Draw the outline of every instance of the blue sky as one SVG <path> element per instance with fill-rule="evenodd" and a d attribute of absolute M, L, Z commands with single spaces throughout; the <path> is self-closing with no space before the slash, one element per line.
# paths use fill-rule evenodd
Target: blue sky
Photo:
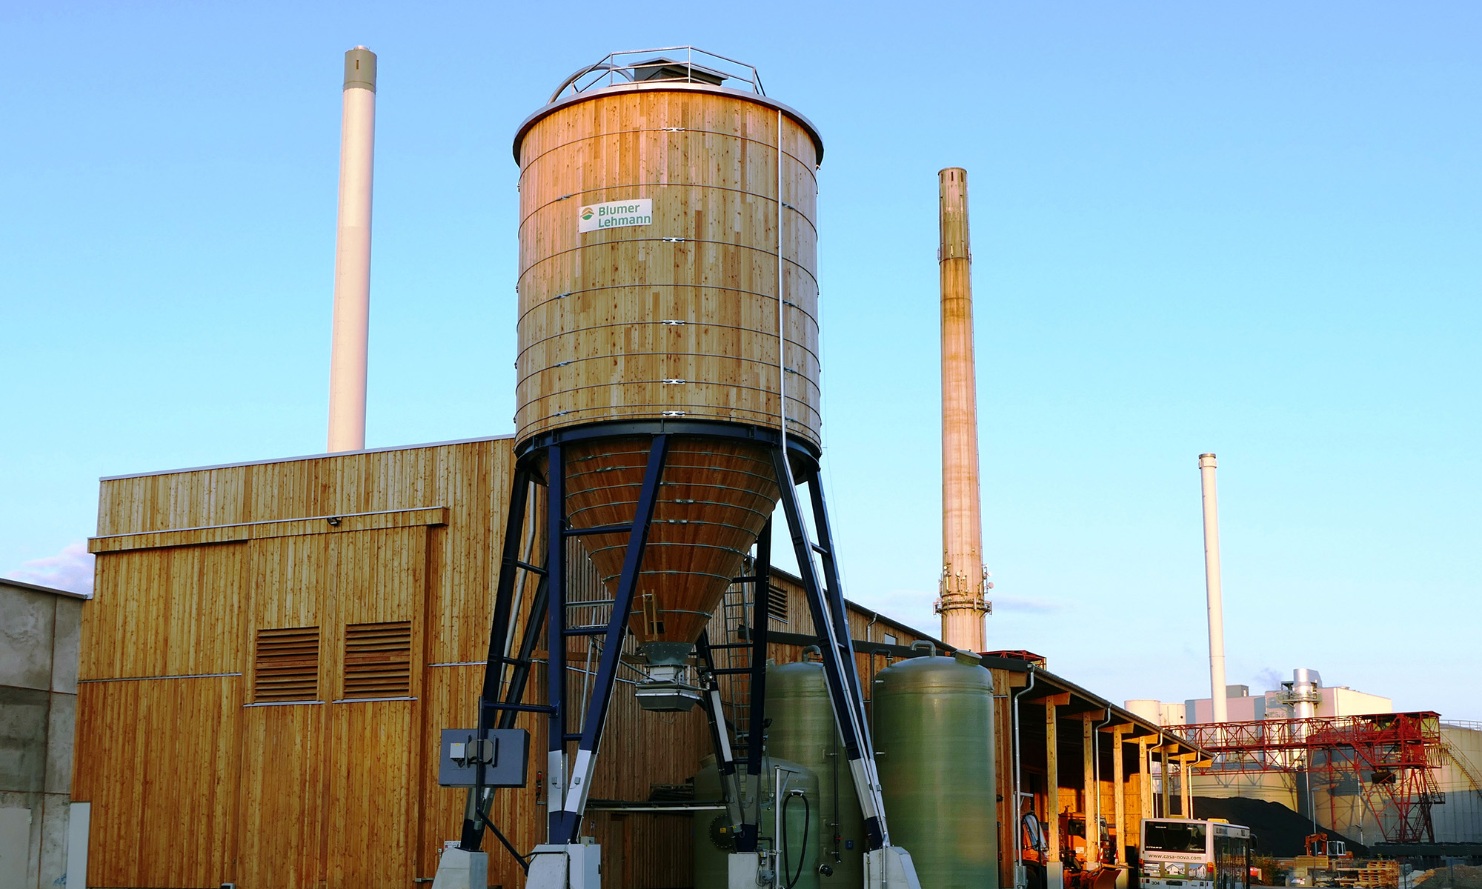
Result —
<path fill-rule="evenodd" d="M 1045 653 L 1053 670 L 1113 699 L 1202 697 L 1208 688 L 1197 454 L 1219 453 L 1229 682 L 1263 688 L 1298 665 L 1321 669 L 1323 678 L 1456 718 L 1482 719 L 1475 677 L 1482 674 L 1482 485 L 1479 335 L 1482 331 L 1482 8 L 1462 3 L 829 5 L 229 4 L 56 2 L 0 5 L 0 417 L 0 575 L 75 584 L 77 545 L 94 531 L 99 476 L 313 453 L 324 446 L 342 51 L 364 43 L 380 54 L 368 444 L 373 447 L 509 433 L 513 408 L 516 127 L 570 71 L 613 50 L 688 43 L 756 64 L 771 95 L 808 115 L 822 131 L 820 238 L 827 478 L 849 596 L 928 630 L 940 563 L 936 172 L 949 164 L 970 173 L 986 553 L 997 586 L 988 644 Z"/>

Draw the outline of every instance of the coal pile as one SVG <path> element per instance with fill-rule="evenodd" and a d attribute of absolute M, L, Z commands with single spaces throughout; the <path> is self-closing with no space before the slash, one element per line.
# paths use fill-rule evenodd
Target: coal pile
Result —
<path fill-rule="evenodd" d="M 1290 858 L 1305 854 L 1305 837 L 1315 832 L 1311 821 L 1279 803 L 1253 799 L 1195 797 L 1193 810 L 1201 818 L 1222 818 L 1232 823 L 1249 827 L 1257 840 L 1256 855 L 1280 858 Z M 1327 833 L 1329 840 L 1345 841 L 1348 851 L 1358 858 L 1370 857 L 1368 848 L 1324 826 L 1319 826 L 1318 831 Z"/>

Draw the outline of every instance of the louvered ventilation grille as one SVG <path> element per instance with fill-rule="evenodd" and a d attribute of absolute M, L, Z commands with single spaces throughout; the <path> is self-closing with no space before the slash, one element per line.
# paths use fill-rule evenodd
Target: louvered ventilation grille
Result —
<path fill-rule="evenodd" d="M 788 597 L 786 591 L 774 586 L 769 586 L 767 593 L 767 613 L 771 619 L 787 622 L 788 618 Z"/>
<path fill-rule="evenodd" d="M 319 627 L 314 627 L 259 629 L 256 641 L 253 701 L 259 703 L 302 701 L 318 700 L 319 645 Z"/>
<path fill-rule="evenodd" d="M 409 621 L 351 625 L 346 627 L 344 676 L 344 699 L 410 696 L 410 680 L 411 625 Z"/>

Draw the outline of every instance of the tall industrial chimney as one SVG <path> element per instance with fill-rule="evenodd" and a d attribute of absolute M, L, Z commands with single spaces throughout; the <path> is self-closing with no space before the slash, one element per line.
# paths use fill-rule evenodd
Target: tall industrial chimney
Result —
<path fill-rule="evenodd" d="M 375 100 L 377 56 L 362 45 L 345 52 L 341 153 L 329 405 L 328 452 L 363 450 L 365 429 Z"/>
<path fill-rule="evenodd" d="M 1227 691 L 1225 681 L 1225 661 L 1223 641 L 1220 563 L 1216 483 L 1215 478 L 1216 456 L 1211 452 L 1199 456 L 1202 488 L 1209 637 L 1209 644 L 1213 721 L 1219 723 L 1227 721 Z"/>
<path fill-rule="evenodd" d="M 975 375 L 966 172 L 963 168 L 946 168 L 939 172 L 942 389 L 943 501 L 943 565 L 937 609 L 942 616 L 942 639 L 951 646 L 972 651 L 984 650 L 984 617 L 992 608 L 985 595 L 987 587 L 982 551 Z"/>

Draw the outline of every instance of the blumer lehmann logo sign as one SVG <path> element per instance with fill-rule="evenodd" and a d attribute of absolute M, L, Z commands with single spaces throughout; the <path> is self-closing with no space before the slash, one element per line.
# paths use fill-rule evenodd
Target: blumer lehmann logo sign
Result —
<path fill-rule="evenodd" d="M 645 198 L 585 205 L 579 210 L 579 232 L 583 233 L 602 229 L 652 224 L 652 203 L 651 199 Z"/>

